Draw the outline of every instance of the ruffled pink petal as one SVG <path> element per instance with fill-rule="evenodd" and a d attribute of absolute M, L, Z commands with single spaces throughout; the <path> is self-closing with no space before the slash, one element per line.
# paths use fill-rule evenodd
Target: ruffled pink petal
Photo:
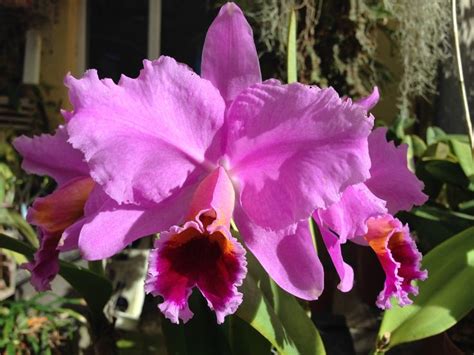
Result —
<path fill-rule="evenodd" d="M 337 272 L 341 282 L 337 286 L 339 290 L 343 292 L 347 292 L 351 290 L 353 286 L 354 278 L 354 273 L 352 268 L 349 264 L 345 263 L 342 255 L 341 244 L 343 244 L 340 238 L 339 238 L 325 226 L 316 212 L 313 216 L 319 228 L 322 238 Z"/>
<path fill-rule="evenodd" d="M 211 81 L 227 102 L 232 100 L 243 90 L 249 86 L 256 83 L 261 82 L 261 76 L 259 62 L 257 53 L 253 38 L 252 30 L 245 18 L 240 8 L 235 3 L 226 3 L 220 10 L 218 15 L 209 28 L 205 41 L 202 56 L 201 73 L 202 77 Z"/>
<path fill-rule="evenodd" d="M 136 80 L 123 76 L 117 86 L 111 79 L 99 80 L 95 70 L 87 71 L 81 80 L 68 75 L 65 80 L 74 109 L 74 114 L 67 126 L 71 144 L 83 152 L 90 167 L 93 179 L 103 186 L 106 193 L 120 203 L 128 202 L 140 204 L 147 200 L 159 203 L 178 191 L 191 176 L 207 173 L 216 154 L 213 149 L 219 150 L 221 145 L 217 133 L 223 123 L 225 104 L 217 89 L 207 80 L 202 79 L 186 67 L 167 57 L 160 57 L 156 62 L 144 61 L 144 68 Z"/>
<path fill-rule="evenodd" d="M 156 296 L 161 295 L 165 300 L 159 307 L 163 314 L 174 323 L 179 323 L 179 319 L 186 323 L 193 315 L 188 306 L 188 299 L 193 287 L 197 287 L 208 301 L 209 307 L 215 311 L 218 323 L 223 323 L 225 316 L 234 313 L 242 301 L 242 294 L 237 290 L 246 274 L 245 251 L 235 238 L 228 234 L 218 232 L 207 236 L 202 224 L 190 220 L 182 227 L 173 227 L 167 232 L 162 233 L 150 255 L 148 275 L 145 286 L 146 291 Z"/>
<path fill-rule="evenodd" d="M 377 86 L 375 86 L 371 94 L 367 96 L 355 101 L 354 103 L 363 107 L 368 111 L 370 111 L 378 102 L 380 98 L 380 96 L 379 91 Z"/>
<path fill-rule="evenodd" d="M 61 236 L 60 234 L 50 234 L 42 233 L 40 229 L 40 246 L 34 256 L 34 260 L 22 265 L 22 268 L 29 270 L 31 273 L 31 283 L 38 292 L 46 291 L 51 289 L 50 283 L 59 272 L 59 252 L 57 248 L 58 243 Z"/>
<path fill-rule="evenodd" d="M 263 227 L 278 230 L 296 222 L 309 217 L 315 208 L 325 208 L 339 200 L 342 192 L 346 187 L 360 182 L 369 177 L 370 164 L 367 141 L 373 122 L 373 116 L 368 117 L 365 109 L 348 101 L 342 101 L 333 89 L 320 89 L 299 84 L 281 85 L 274 81 L 270 83 L 257 84 L 246 90 L 235 99 L 227 114 L 228 136 L 227 154 L 229 159 L 230 173 L 237 185 L 242 206 L 246 214 L 254 223 Z"/>
<path fill-rule="evenodd" d="M 372 164 L 370 171 L 370 177 L 365 183 L 371 192 L 381 199 L 387 202 L 387 208 L 389 213 L 394 214 L 401 210 L 410 210 L 413 205 L 421 205 L 429 198 L 422 192 L 424 184 L 408 169 L 407 160 L 407 151 L 408 147 L 405 143 L 397 147 L 391 142 L 387 142 L 386 137 L 387 128 L 376 128 L 369 137 L 369 151 Z"/>
<path fill-rule="evenodd" d="M 274 281 L 282 288 L 293 295 L 306 300 L 316 300 L 322 292 L 324 285 L 324 272 L 316 251 L 309 229 L 308 221 L 306 220 L 282 230 L 276 231 L 264 228 L 255 224 L 246 216 L 241 207 L 237 207 L 234 215 L 236 224 L 247 247 L 255 256 Z"/>
<path fill-rule="evenodd" d="M 67 142 L 68 138 L 67 132 L 65 126 L 60 126 L 56 131 L 54 135 L 45 134 L 31 138 L 24 136 L 19 137 L 14 140 L 13 144 L 15 148 L 23 157 L 22 168 L 28 172 L 40 175 L 47 175 L 52 177 L 59 184 L 63 184 L 72 179 L 89 175 L 89 171 L 87 165 L 81 152 L 75 149 Z"/>
<path fill-rule="evenodd" d="M 391 308 L 390 297 L 395 297 L 401 306 L 407 305 L 413 303 L 408 297 L 410 293 L 414 295 L 418 295 L 418 286 L 412 285 L 412 281 L 419 280 L 426 280 L 428 271 L 420 270 L 422 256 L 417 249 L 416 245 L 409 232 L 408 226 L 403 226 L 399 220 L 388 214 L 383 216 L 369 219 L 368 224 L 368 232 L 365 237 L 369 244 L 376 254 L 386 274 L 386 278 L 383 290 L 377 298 L 377 306 L 383 309 Z"/>
<path fill-rule="evenodd" d="M 324 225 L 338 234 L 340 243 L 345 243 L 346 240 L 367 234 L 367 220 L 372 217 L 386 213 L 385 202 L 377 197 L 362 183 L 347 187 L 340 201 L 333 204 L 328 208 L 324 210 L 318 210 L 318 214 Z"/>

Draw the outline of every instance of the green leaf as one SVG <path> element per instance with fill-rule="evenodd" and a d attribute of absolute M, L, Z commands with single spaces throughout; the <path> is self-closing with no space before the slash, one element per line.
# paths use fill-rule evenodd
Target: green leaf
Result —
<path fill-rule="evenodd" d="M 413 139 L 412 140 L 414 155 L 417 157 L 421 157 L 427 148 L 427 146 L 426 144 L 419 136 L 415 135 L 411 135 L 409 136 Z"/>
<path fill-rule="evenodd" d="M 434 127 L 429 127 L 427 128 L 426 137 L 427 144 L 430 145 L 439 141 L 447 137 L 446 133 L 440 128 L 438 127 L 432 126 Z"/>
<path fill-rule="evenodd" d="M 60 270 L 59 274 L 76 290 L 80 293 L 87 303 L 91 310 L 98 313 L 102 313 L 103 308 L 110 298 L 112 294 L 112 285 L 109 280 L 90 271 L 89 270 L 64 261 L 60 261 Z M 32 247 L 20 241 L 0 233 L 0 248 L 3 248 L 14 251 L 23 255 L 31 260 L 35 251 Z"/>
<path fill-rule="evenodd" d="M 267 339 L 277 350 L 281 354 L 325 354 L 324 346 L 317 330 L 305 311 L 294 297 L 285 292 L 273 282 L 250 253 L 247 254 L 249 272 L 241 288 L 244 295 L 243 301 L 235 314 L 248 323 Z"/>
<path fill-rule="evenodd" d="M 272 346 L 271 343 L 246 322 L 240 318 L 233 315 L 230 319 L 230 329 L 229 340 L 233 354 L 270 355 Z"/>
<path fill-rule="evenodd" d="M 466 177 L 459 164 L 444 160 L 431 160 L 425 163 L 425 170 L 435 178 L 443 182 L 450 183 L 454 185 L 459 186 L 463 188 L 467 188 L 469 184 L 469 181 Z"/>
<path fill-rule="evenodd" d="M 452 139 L 449 142 L 454 153 L 458 159 L 459 163 L 465 174 L 469 178 L 474 178 L 474 167 L 473 154 L 470 146 L 468 143 L 464 143 L 458 140 Z"/>
<path fill-rule="evenodd" d="M 25 237 L 32 246 L 37 247 L 39 246 L 37 236 L 35 232 L 31 226 L 25 220 L 20 214 L 15 211 L 11 209 L 4 208 L 0 208 L 0 224 L 5 225 L 18 230 L 19 233 Z"/>
<path fill-rule="evenodd" d="M 222 325 L 217 325 L 215 314 L 209 308 L 206 301 L 199 292 L 195 289 L 189 299 L 189 304 L 190 308 L 194 314 L 193 318 L 185 324 L 172 324 L 169 320 L 162 317 L 162 326 L 166 341 L 167 350 L 169 355 L 203 354 L 204 355 L 222 355 L 231 354 L 230 345 L 227 341 L 227 333 L 228 320 Z"/>
<path fill-rule="evenodd" d="M 456 212 L 445 208 L 427 205 L 416 207 L 409 212 L 400 212 L 399 216 L 403 221 L 408 222 L 411 227 L 416 231 L 420 241 L 419 245 L 424 252 L 429 251 L 447 239 L 473 225 L 474 223 L 474 217 L 468 214 L 460 212 Z"/>
<path fill-rule="evenodd" d="M 296 34 L 297 28 L 296 13 L 294 9 L 293 9 L 290 14 L 288 31 L 287 54 L 287 79 L 288 83 L 292 83 L 297 81 L 297 32 Z"/>
<path fill-rule="evenodd" d="M 387 350 L 398 344 L 417 340 L 441 333 L 455 324 L 474 308 L 474 288 L 470 287 L 474 278 L 474 227 L 471 227 L 447 240 L 427 254 L 423 261 L 423 267 L 427 269 L 429 273 L 428 279 L 420 284 L 420 291 L 413 304 L 402 308 L 397 305 L 385 312 L 379 332 L 377 349 L 382 352 Z"/>

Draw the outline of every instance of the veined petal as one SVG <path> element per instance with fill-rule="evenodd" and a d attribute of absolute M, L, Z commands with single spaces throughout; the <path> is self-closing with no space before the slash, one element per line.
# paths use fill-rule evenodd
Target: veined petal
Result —
<path fill-rule="evenodd" d="M 416 295 L 419 288 L 411 284 L 413 280 L 425 280 L 427 277 L 427 271 L 420 270 L 421 266 L 421 255 L 418 251 L 416 245 L 409 232 L 408 226 L 403 226 L 399 220 L 388 214 L 383 216 L 369 219 L 368 224 L 368 232 L 365 237 L 369 244 L 376 254 L 385 272 L 386 276 L 384 288 L 378 297 L 377 302 L 377 306 L 383 309 L 391 308 L 390 298 L 395 297 L 401 306 L 413 303 L 408 297 L 410 293 Z"/>
<path fill-rule="evenodd" d="M 64 230 L 72 225 L 84 215 L 84 207 L 90 193 L 94 187 L 95 183 L 90 178 L 82 177 L 71 180 L 57 189 L 52 193 L 46 197 L 38 198 L 34 201 L 33 206 L 29 209 L 27 217 L 28 222 L 41 228 L 45 234 L 54 235 L 61 235 Z"/>
<path fill-rule="evenodd" d="M 123 76 L 117 86 L 109 79 L 99 80 L 96 71 L 90 70 L 79 80 L 67 75 L 65 80 L 74 109 L 74 114 L 67 126 L 72 145 L 83 151 L 91 169 L 91 176 L 101 185 L 108 194 L 118 202 L 142 203 L 146 200 L 158 203 L 169 197 L 182 187 L 191 175 L 208 174 L 210 156 L 215 149 L 220 150 L 218 130 L 222 127 L 225 104 L 217 89 L 209 82 L 199 77 L 186 67 L 167 57 L 161 57 L 155 62 L 144 61 L 144 68 L 137 79 L 131 79 Z"/>
<path fill-rule="evenodd" d="M 351 266 L 344 262 L 342 254 L 341 245 L 343 243 L 340 238 L 339 238 L 325 226 L 321 220 L 316 212 L 313 216 L 319 228 L 322 238 L 337 272 L 340 278 L 340 282 L 337 287 L 343 292 L 347 292 L 351 290 L 353 286 L 354 278 L 354 274 L 353 270 Z"/>
<path fill-rule="evenodd" d="M 344 243 L 348 238 L 351 239 L 358 236 L 364 236 L 367 232 L 367 220 L 372 217 L 386 213 L 385 202 L 377 197 L 362 183 L 350 186 L 342 194 L 341 199 L 324 210 L 318 210 L 318 215 L 325 226 L 334 231 L 339 235 L 340 243 Z"/>
<path fill-rule="evenodd" d="M 377 86 L 375 86 L 371 94 L 367 96 L 355 101 L 354 103 L 363 107 L 368 111 L 370 111 L 378 102 L 380 98 L 380 96 L 379 91 Z"/>
<path fill-rule="evenodd" d="M 65 126 L 60 126 L 56 131 L 54 135 L 44 134 L 30 138 L 26 136 L 21 136 L 15 139 L 13 143 L 14 147 L 23 156 L 22 168 L 26 171 L 34 174 L 51 176 L 59 185 L 63 184 L 72 179 L 89 175 L 89 170 L 84 160 L 84 156 L 80 151 L 75 149 L 66 141 L 69 139 Z"/>
<path fill-rule="evenodd" d="M 282 230 L 276 230 L 266 229 L 253 223 L 245 214 L 244 210 L 239 206 L 234 214 L 236 224 L 246 245 L 275 282 L 286 291 L 300 298 L 307 300 L 316 300 L 322 292 L 324 285 L 324 271 L 316 252 L 309 229 L 308 221 L 306 220 Z"/>
<path fill-rule="evenodd" d="M 256 83 L 261 82 L 261 75 L 258 57 L 253 37 L 252 29 L 246 20 L 240 8 L 235 3 L 228 3 L 221 7 L 218 15 L 209 28 L 205 41 L 202 56 L 201 73 L 202 77 L 211 81 L 227 102 L 231 101 L 243 90 L 249 86 Z"/>
<path fill-rule="evenodd" d="M 40 230 L 39 232 L 40 236 L 40 246 L 34 255 L 34 260 L 22 265 L 22 268 L 29 270 L 31 274 L 31 283 L 38 293 L 46 290 L 51 290 L 50 283 L 59 272 L 59 252 L 57 249 L 58 243 L 61 236 L 61 233 L 50 234 L 44 233 Z"/>
<path fill-rule="evenodd" d="M 255 223 L 264 228 L 279 230 L 309 217 L 315 208 L 325 208 L 340 199 L 340 195 L 348 186 L 361 182 L 369 177 L 370 164 L 367 141 L 373 122 L 373 116 L 368 117 L 365 109 L 348 101 L 342 101 L 333 89 L 320 89 L 299 84 L 281 85 L 273 81 L 269 83 L 257 84 L 246 90 L 235 99 L 226 116 L 226 122 L 228 127 L 227 150 L 230 175 L 236 184 L 242 206 L 247 216 Z"/>
<path fill-rule="evenodd" d="M 407 210 L 411 209 L 413 205 L 421 205 L 429 198 L 422 192 L 424 184 L 408 169 L 407 160 L 407 151 L 408 147 L 405 143 L 397 147 L 391 142 L 387 142 L 386 137 L 387 128 L 376 128 L 369 137 L 369 151 L 372 164 L 370 171 L 370 177 L 365 183 L 372 193 L 381 199 L 387 202 L 387 208 L 389 213 L 394 214 L 401 210 Z"/>

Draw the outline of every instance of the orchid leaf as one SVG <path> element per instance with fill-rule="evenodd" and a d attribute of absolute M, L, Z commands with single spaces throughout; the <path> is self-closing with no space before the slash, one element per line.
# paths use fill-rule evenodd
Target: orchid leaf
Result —
<path fill-rule="evenodd" d="M 277 286 L 269 277 L 250 253 L 247 254 L 249 272 L 241 288 L 244 295 L 243 302 L 235 314 L 248 323 L 267 339 L 277 350 L 281 354 L 325 354 L 324 346 L 317 330 L 305 311 L 296 299 Z"/>
<path fill-rule="evenodd" d="M 439 141 L 448 136 L 446 134 L 441 128 L 432 126 L 427 128 L 426 137 L 427 144 L 430 145 Z"/>
<path fill-rule="evenodd" d="M 398 344 L 418 340 L 438 334 L 448 329 L 467 314 L 474 308 L 474 288 L 469 286 L 474 278 L 474 227 L 471 227 L 445 241 L 426 255 L 423 261 L 423 267 L 428 270 L 429 276 L 427 280 L 419 284 L 419 294 L 414 300 L 413 304 L 402 308 L 394 304 L 392 309 L 386 311 L 379 331 L 377 348 L 378 352 L 383 352 Z"/>
<path fill-rule="evenodd" d="M 465 174 L 468 178 L 473 179 L 474 177 L 474 167 L 473 154 L 470 147 L 468 143 L 465 143 L 451 138 L 450 143 L 451 147 L 454 153 L 458 159 L 461 166 Z"/>
<path fill-rule="evenodd" d="M 435 178 L 443 182 L 449 183 L 460 187 L 465 188 L 470 184 L 459 164 L 455 163 L 445 160 L 432 160 L 425 163 L 425 170 Z"/>
<path fill-rule="evenodd" d="M 31 226 L 25 220 L 19 213 L 12 209 L 0 208 L 0 224 L 16 229 L 21 235 L 25 237 L 30 244 L 34 247 L 38 247 L 38 241 L 37 236 L 35 232 Z"/>
<path fill-rule="evenodd" d="M 296 13 L 294 9 L 290 12 L 288 32 L 287 53 L 287 79 L 288 83 L 292 83 L 297 81 L 297 36 L 296 29 L 297 31 L 296 24 Z"/>
<path fill-rule="evenodd" d="M 232 353 L 237 355 L 242 354 L 266 355 L 271 354 L 272 344 L 250 325 L 239 317 L 231 317 L 229 340 L 232 349 Z"/>
<path fill-rule="evenodd" d="M 60 261 L 60 274 L 85 300 L 92 311 L 102 313 L 104 307 L 110 298 L 112 293 L 112 286 L 109 280 L 90 271 L 89 270 L 64 261 Z M 31 260 L 35 251 L 35 249 L 25 243 L 0 233 L 0 248 L 14 251 L 23 255 L 27 258 Z"/>
<path fill-rule="evenodd" d="M 189 305 L 194 315 L 187 323 L 178 325 L 172 323 L 167 319 L 163 317 L 161 322 L 166 342 L 167 351 L 169 355 L 203 354 L 210 355 L 228 355 L 232 354 L 226 333 L 230 322 L 227 318 L 224 325 L 217 325 L 215 314 L 210 310 L 204 297 L 195 289 L 189 299 Z"/>

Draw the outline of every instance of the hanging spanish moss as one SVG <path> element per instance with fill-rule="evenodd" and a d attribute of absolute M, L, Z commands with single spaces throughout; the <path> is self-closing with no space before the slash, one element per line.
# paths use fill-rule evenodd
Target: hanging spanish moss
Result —
<path fill-rule="evenodd" d="M 400 94 L 399 105 L 401 117 L 407 117 L 410 109 L 410 100 L 419 96 L 423 97 L 436 91 L 436 77 L 438 65 L 441 60 L 445 59 L 449 50 L 449 38 L 451 17 L 450 12 L 450 1 L 444 0 L 418 0 L 415 7 L 411 0 L 384 0 L 384 5 L 397 22 L 396 40 L 398 44 L 403 68 L 403 72 L 399 86 Z"/>

